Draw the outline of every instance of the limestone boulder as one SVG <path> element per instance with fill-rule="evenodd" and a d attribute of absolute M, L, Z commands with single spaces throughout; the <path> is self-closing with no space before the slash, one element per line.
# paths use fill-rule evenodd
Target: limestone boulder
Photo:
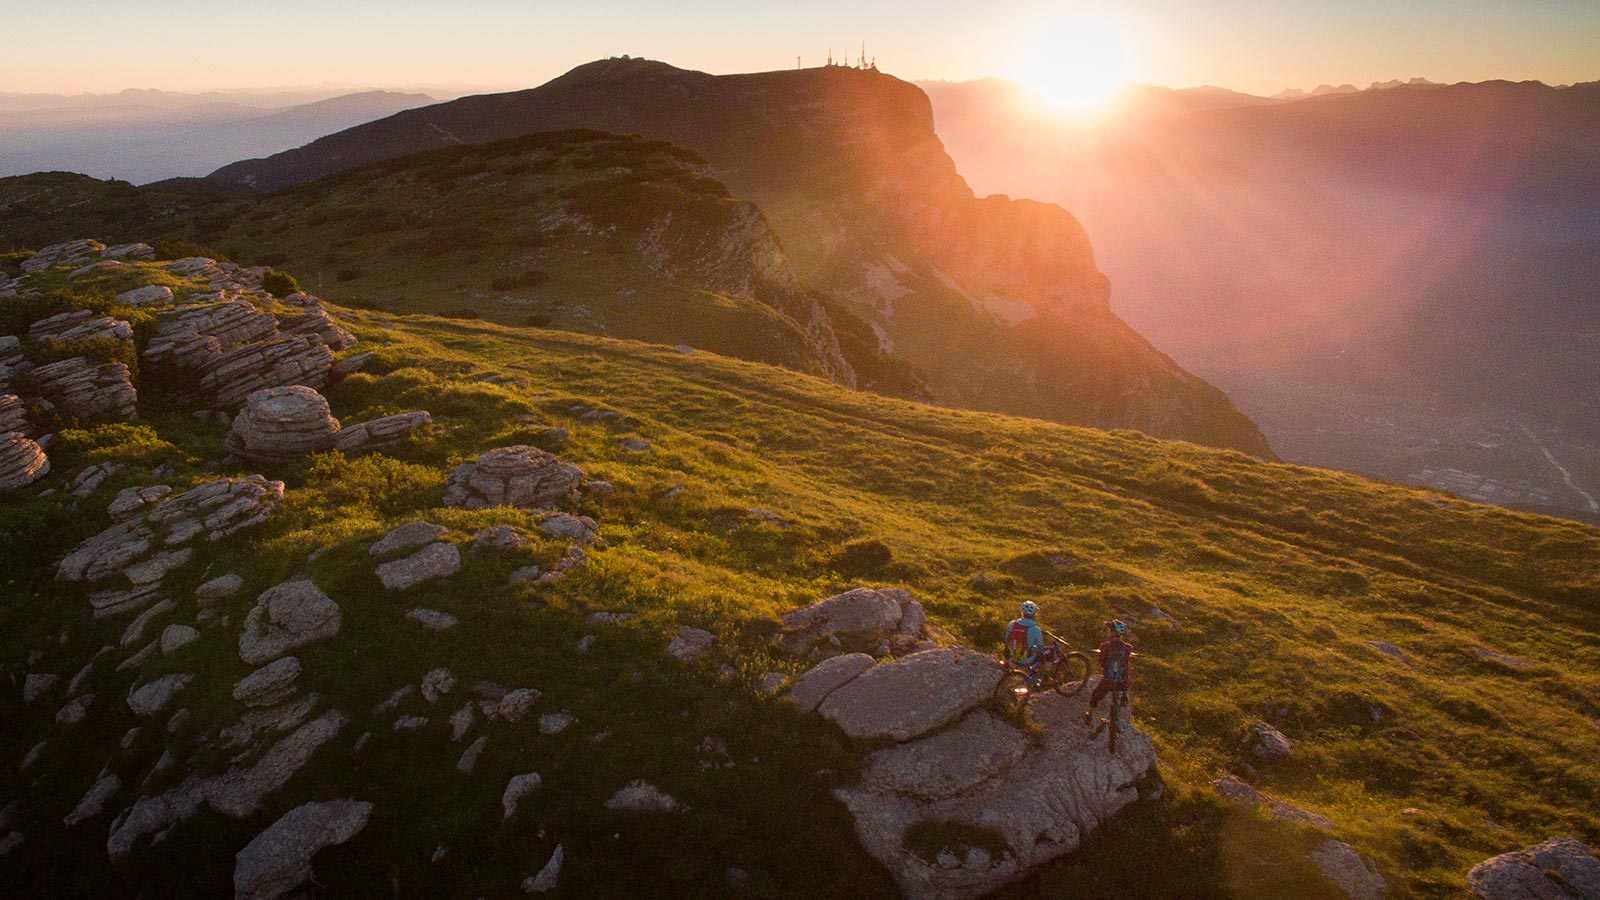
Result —
<path fill-rule="evenodd" d="M 271 706 L 285 700 L 294 694 L 295 683 L 302 671 L 302 664 L 297 657 L 289 656 L 281 658 L 254 671 L 237 682 L 232 689 L 232 699 L 251 707 Z"/>
<path fill-rule="evenodd" d="M 900 633 L 907 618 L 919 637 L 927 619 L 921 605 L 904 590 L 892 588 L 871 588 L 861 587 L 827 598 L 815 604 L 788 612 L 782 617 L 783 631 L 777 640 L 786 651 L 796 654 L 803 653 L 823 642 L 835 638 L 845 650 L 869 650 L 889 635 Z"/>
<path fill-rule="evenodd" d="M 251 665 L 262 664 L 295 648 L 330 638 L 338 634 L 341 626 L 341 612 L 339 606 L 310 580 L 285 582 L 263 592 L 247 615 L 239 641 L 239 654 L 242 661 Z"/>
<path fill-rule="evenodd" d="M 332 319 L 320 303 L 311 298 L 312 302 L 304 307 L 304 313 L 283 320 L 280 326 L 282 331 L 289 334 L 312 335 L 318 337 L 332 352 L 340 352 L 354 346 L 357 342 L 356 338 L 346 329 Z"/>
<path fill-rule="evenodd" d="M 684 807 L 679 801 L 643 779 L 638 779 L 626 785 L 611 796 L 604 804 L 606 809 L 614 810 L 673 813 L 681 811 Z"/>
<path fill-rule="evenodd" d="M 84 357 L 72 357 L 32 368 L 26 376 L 34 392 L 46 399 L 66 415 L 85 420 L 126 422 L 136 418 L 137 392 L 132 383 L 128 366 L 119 362 L 96 362 Z"/>
<path fill-rule="evenodd" d="M 15 433 L 28 437 L 33 437 L 34 433 L 29 417 L 28 404 L 16 395 L 0 393 L 0 434 Z"/>
<path fill-rule="evenodd" d="M 824 660 L 801 675 L 795 682 L 788 695 L 797 710 L 804 712 L 812 712 L 835 690 L 873 666 L 875 662 L 873 657 L 865 653 L 850 653 L 832 657 Z"/>
<path fill-rule="evenodd" d="M 991 657 L 961 648 L 943 648 L 925 651 L 874 666 L 830 693 L 817 710 L 852 738 L 907 741 L 947 724 L 989 699 L 1004 673 L 1000 664 Z"/>
<path fill-rule="evenodd" d="M 429 545 L 403 558 L 379 564 L 376 568 L 375 573 L 384 587 L 390 590 L 404 590 L 425 582 L 448 576 L 460 570 L 461 562 L 460 550 L 453 543 L 441 541 Z"/>
<path fill-rule="evenodd" d="M 35 441 L 16 432 L 0 434 L 0 494 L 18 490 L 34 483 L 48 475 L 51 467 L 47 456 Z"/>
<path fill-rule="evenodd" d="M 1150 737 L 1129 727 L 1112 754 L 1103 735 L 1096 737 L 1078 722 L 1088 699 L 1051 693 L 1036 699 L 1029 708 L 1042 727 L 1042 739 L 1030 743 L 1016 728 L 979 710 L 949 729 L 869 755 L 860 783 L 834 792 L 854 817 L 856 836 L 864 848 L 887 867 L 905 897 L 915 900 L 972 900 L 1022 878 L 1041 865 L 1075 851 L 1089 833 L 1139 797 L 1136 785 L 1155 762 Z M 927 827 L 936 825 L 944 843 L 936 847 L 906 839 Z M 952 825 L 985 839 L 965 838 Z"/>
<path fill-rule="evenodd" d="M 23 273 L 30 274 L 42 271 L 58 265 L 79 264 L 98 257 L 102 251 L 106 249 L 105 245 L 92 239 L 78 239 L 47 246 L 22 262 L 20 268 Z"/>
<path fill-rule="evenodd" d="M 369 556 L 380 559 L 387 558 L 399 553 L 416 549 L 439 540 L 447 533 L 448 529 L 444 526 L 421 520 L 413 520 L 394 529 L 369 547 Z"/>
<path fill-rule="evenodd" d="M 1327 839 L 1312 850 L 1310 857 L 1312 862 L 1324 876 L 1350 900 L 1378 900 L 1386 889 L 1386 882 L 1370 859 L 1363 858 L 1351 845 L 1334 839 Z"/>
<path fill-rule="evenodd" d="M 1553 838 L 1526 849 L 1497 856 L 1478 864 L 1468 873 L 1467 884 L 1475 900 L 1600 900 L 1600 860 L 1592 847 L 1572 838 Z"/>
<path fill-rule="evenodd" d="M 718 638 L 714 633 L 690 626 L 684 626 L 679 628 L 675 636 L 669 643 L 666 649 L 668 654 L 681 662 L 692 662 L 704 654 Z"/>
<path fill-rule="evenodd" d="M 175 300 L 171 288 L 163 285 L 148 285 L 119 293 L 115 299 L 118 303 L 136 306 L 169 305 Z"/>
<path fill-rule="evenodd" d="M 147 511 L 139 511 L 81 543 L 57 564 L 57 580 L 95 582 L 117 574 L 125 574 L 134 584 L 146 584 L 152 569 L 164 569 L 176 560 L 171 551 L 203 536 L 214 542 L 265 520 L 283 496 L 283 482 L 269 481 L 260 475 L 215 479 L 177 495 L 167 497 Z"/>
<path fill-rule="evenodd" d="M 234 420 L 226 442 L 230 451 L 252 462 L 272 463 L 285 462 L 313 453 L 333 449 L 341 424 L 332 416 L 326 399 L 313 388 L 298 385 L 259 390 L 251 394 Z"/>
<path fill-rule="evenodd" d="M 553 508 L 565 502 L 579 486 L 584 473 L 576 466 L 559 460 L 549 452 L 527 445 L 516 445 L 489 450 L 473 462 L 460 465 L 450 474 L 444 497 L 445 505 L 469 509 L 481 509 L 502 505 L 533 509 Z"/>
<path fill-rule="evenodd" d="M 126 243 L 117 245 L 108 246 L 101 250 L 100 254 L 103 259 L 134 260 L 150 261 L 156 259 L 156 253 L 153 247 L 145 243 Z"/>
<path fill-rule="evenodd" d="M 350 453 L 360 450 L 376 449 L 394 444 L 413 432 L 432 423 L 431 413 L 424 411 L 414 411 L 386 416 L 341 428 L 335 437 L 335 447 L 343 452 Z"/>
<path fill-rule="evenodd" d="M 132 342 L 134 334 L 131 324 L 124 320 L 96 314 L 87 308 L 58 314 L 36 321 L 30 326 L 28 336 L 31 341 L 57 340 L 62 341 L 95 340 L 115 340 Z"/>
<path fill-rule="evenodd" d="M 312 877 L 311 860 L 324 847 L 345 843 L 366 827 L 372 808 L 372 803 L 344 799 L 327 802 L 311 802 L 295 807 L 250 841 L 236 856 L 234 876 L 235 900 L 274 900 L 298 888 Z"/>

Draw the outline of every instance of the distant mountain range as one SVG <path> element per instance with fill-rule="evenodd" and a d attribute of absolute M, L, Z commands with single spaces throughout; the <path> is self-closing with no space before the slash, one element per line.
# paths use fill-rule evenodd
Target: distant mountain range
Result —
<path fill-rule="evenodd" d="M 1041 118 L 1019 100 L 1019 86 L 992 81 L 928 85 L 940 136 L 975 188 L 1060 202 L 1083 219 L 1114 285 L 1116 311 L 1184 364 L 1229 390 L 1287 459 L 1448 488 L 1478 498 L 1593 518 L 1600 477 L 1600 253 L 1600 82 L 1557 88 L 1537 83 L 1403 84 L 1286 101 L 1215 90 L 1138 89 L 1093 126 Z"/>
<path fill-rule="evenodd" d="M 927 97 L 916 87 L 885 74 L 838 67 L 727 76 L 687 71 L 657 62 L 623 58 L 590 63 L 534 90 L 466 98 L 397 114 L 264 159 L 241 162 L 220 169 L 211 180 L 271 191 L 417 151 L 565 128 L 593 128 L 666 140 L 705 156 L 715 177 L 765 212 L 801 280 L 847 303 L 876 330 L 881 347 L 925 372 L 933 396 L 948 403 L 1105 427 L 1132 427 L 1154 434 L 1268 454 L 1268 445 L 1222 393 L 1187 373 L 1109 311 L 1107 286 L 1084 231 L 1070 214 L 1054 204 L 975 196 L 936 137 Z"/>
<path fill-rule="evenodd" d="M 111 95 L 38 95 L 0 94 L 0 176 L 25 174 L 37 171 L 63 170 L 142 183 L 173 177 L 201 175 L 233 159 L 295 147 L 320 136 L 405 109 L 437 102 L 428 94 L 373 91 L 333 95 L 256 95 L 240 93 L 181 94 L 133 90 Z M 280 106 L 276 102 L 293 98 L 296 105 Z"/>

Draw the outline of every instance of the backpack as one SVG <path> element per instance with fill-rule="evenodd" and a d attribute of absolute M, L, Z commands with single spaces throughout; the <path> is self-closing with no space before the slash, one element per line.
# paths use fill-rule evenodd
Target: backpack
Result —
<path fill-rule="evenodd" d="M 1030 654 L 1028 643 L 1029 628 L 1019 619 L 1012 622 L 1008 628 L 1004 641 L 1007 658 L 1011 660 L 1019 660 L 1026 659 Z"/>
<path fill-rule="evenodd" d="M 1121 684 L 1127 682 L 1129 673 L 1129 651 L 1125 645 L 1113 644 L 1102 653 L 1102 664 L 1105 682 Z"/>

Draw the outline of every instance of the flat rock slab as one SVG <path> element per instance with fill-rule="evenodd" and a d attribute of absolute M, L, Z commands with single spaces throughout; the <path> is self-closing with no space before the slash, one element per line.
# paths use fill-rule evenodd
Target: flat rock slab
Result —
<path fill-rule="evenodd" d="M 380 564 L 376 569 L 376 574 L 383 586 L 390 590 L 403 590 L 437 578 L 446 577 L 460 570 L 461 558 L 459 549 L 452 543 L 442 541 L 431 544 L 404 558 Z"/>
<path fill-rule="evenodd" d="M 235 900 L 273 900 L 299 887 L 312 877 L 311 859 L 322 848 L 347 842 L 366 826 L 372 807 L 371 803 L 345 799 L 326 802 L 306 803 L 291 810 L 258 835 L 237 854 L 234 878 Z"/>
<path fill-rule="evenodd" d="M 269 589 L 258 597 L 257 603 L 248 613 L 239 641 L 240 659 L 247 664 L 259 665 L 298 647 L 334 636 L 340 631 L 341 613 L 337 604 L 309 580 L 284 583 Z"/>
<path fill-rule="evenodd" d="M 1103 734 L 1097 737 L 1079 721 L 1088 699 L 1048 693 L 1030 703 L 1030 712 L 1043 728 L 1043 741 L 1031 746 L 1014 727 L 979 710 L 952 729 L 872 754 L 859 784 L 835 792 L 853 816 L 858 840 L 869 853 L 884 864 L 909 900 L 973 900 L 1027 875 L 1033 868 L 1077 850 L 1086 835 L 1139 796 L 1135 785 L 1156 761 L 1150 736 L 1126 726 L 1113 755 Z M 906 833 L 918 824 L 950 823 L 981 831 L 1006 848 L 998 853 L 954 839 L 947 847 L 921 848 L 929 857 L 906 849 Z"/>
<path fill-rule="evenodd" d="M 986 701 L 992 694 L 1004 671 L 992 657 L 961 648 L 942 648 L 918 653 L 873 667 L 832 692 L 818 707 L 819 714 L 838 725 L 849 737 L 860 739 L 888 738 L 903 742 L 939 728 Z"/>
<path fill-rule="evenodd" d="M 1338 840 L 1328 839 L 1311 851 L 1310 858 L 1313 863 L 1334 886 L 1338 888 L 1351 900 L 1379 900 L 1386 888 L 1386 881 L 1370 860 L 1364 858 L 1351 846 Z"/>
<path fill-rule="evenodd" d="M 398 553 L 418 548 L 438 540 L 446 534 L 448 529 L 444 526 L 421 520 L 413 520 L 394 529 L 369 548 L 369 554 L 376 558 L 385 558 Z"/>
<path fill-rule="evenodd" d="M 835 638 L 848 650 L 865 650 L 874 647 L 882 638 L 900 631 L 908 612 L 912 621 L 906 626 L 920 632 L 927 619 L 921 607 L 905 590 L 890 588 L 870 588 L 862 587 L 843 592 L 806 607 L 790 611 L 782 617 L 783 633 L 779 639 L 781 646 L 790 653 L 802 653 L 824 640 Z"/>
<path fill-rule="evenodd" d="M 829 694 L 873 666 L 875 659 L 866 653 L 851 653 L 828 658 L 804 673 L 795 682 L 789 693 L 789 699 L 800 712 L 813 712 Z"/>
<path fill-rule="evenodd" d="M 1554 838 L 1523 850 L 1491 858 L 1475 866 L 1467 875 L 1468 888 L 1477 900 L 1600 900 L 1600 861 L 1593 848 L 1579 841 L 1568 838 Z"/>

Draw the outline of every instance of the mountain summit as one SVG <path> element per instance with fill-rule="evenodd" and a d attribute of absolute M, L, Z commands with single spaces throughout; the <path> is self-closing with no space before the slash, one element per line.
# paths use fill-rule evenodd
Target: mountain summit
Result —
<path fill-rule="evenodd" d="M 1125 324 L 1108 308 L 1109 287 L 1081 225 L 1065 210 L 1052 204 L 973 194 L 934 132 L 931 106 L 920 88 L 883 73 L 836 67 L 718 76 L 624 57 L 589 63 L 533 90 L 473 97 L 406 111 L 265 159 L 244 161 L 220 169 L 210 178 L 270 191 L 424 150 L 570 128 L 601 129 L 669 141 L 703 155 L 716 178 L 763 209 L 803 281 L 849 302 L 875 329 L 882 348 L 918 365 L 941 402 L 1103 427 L 1131 427 L 1158 435 L 1270 455 L 1260 431 L 1220 392 L 1185 371 Z"/>

